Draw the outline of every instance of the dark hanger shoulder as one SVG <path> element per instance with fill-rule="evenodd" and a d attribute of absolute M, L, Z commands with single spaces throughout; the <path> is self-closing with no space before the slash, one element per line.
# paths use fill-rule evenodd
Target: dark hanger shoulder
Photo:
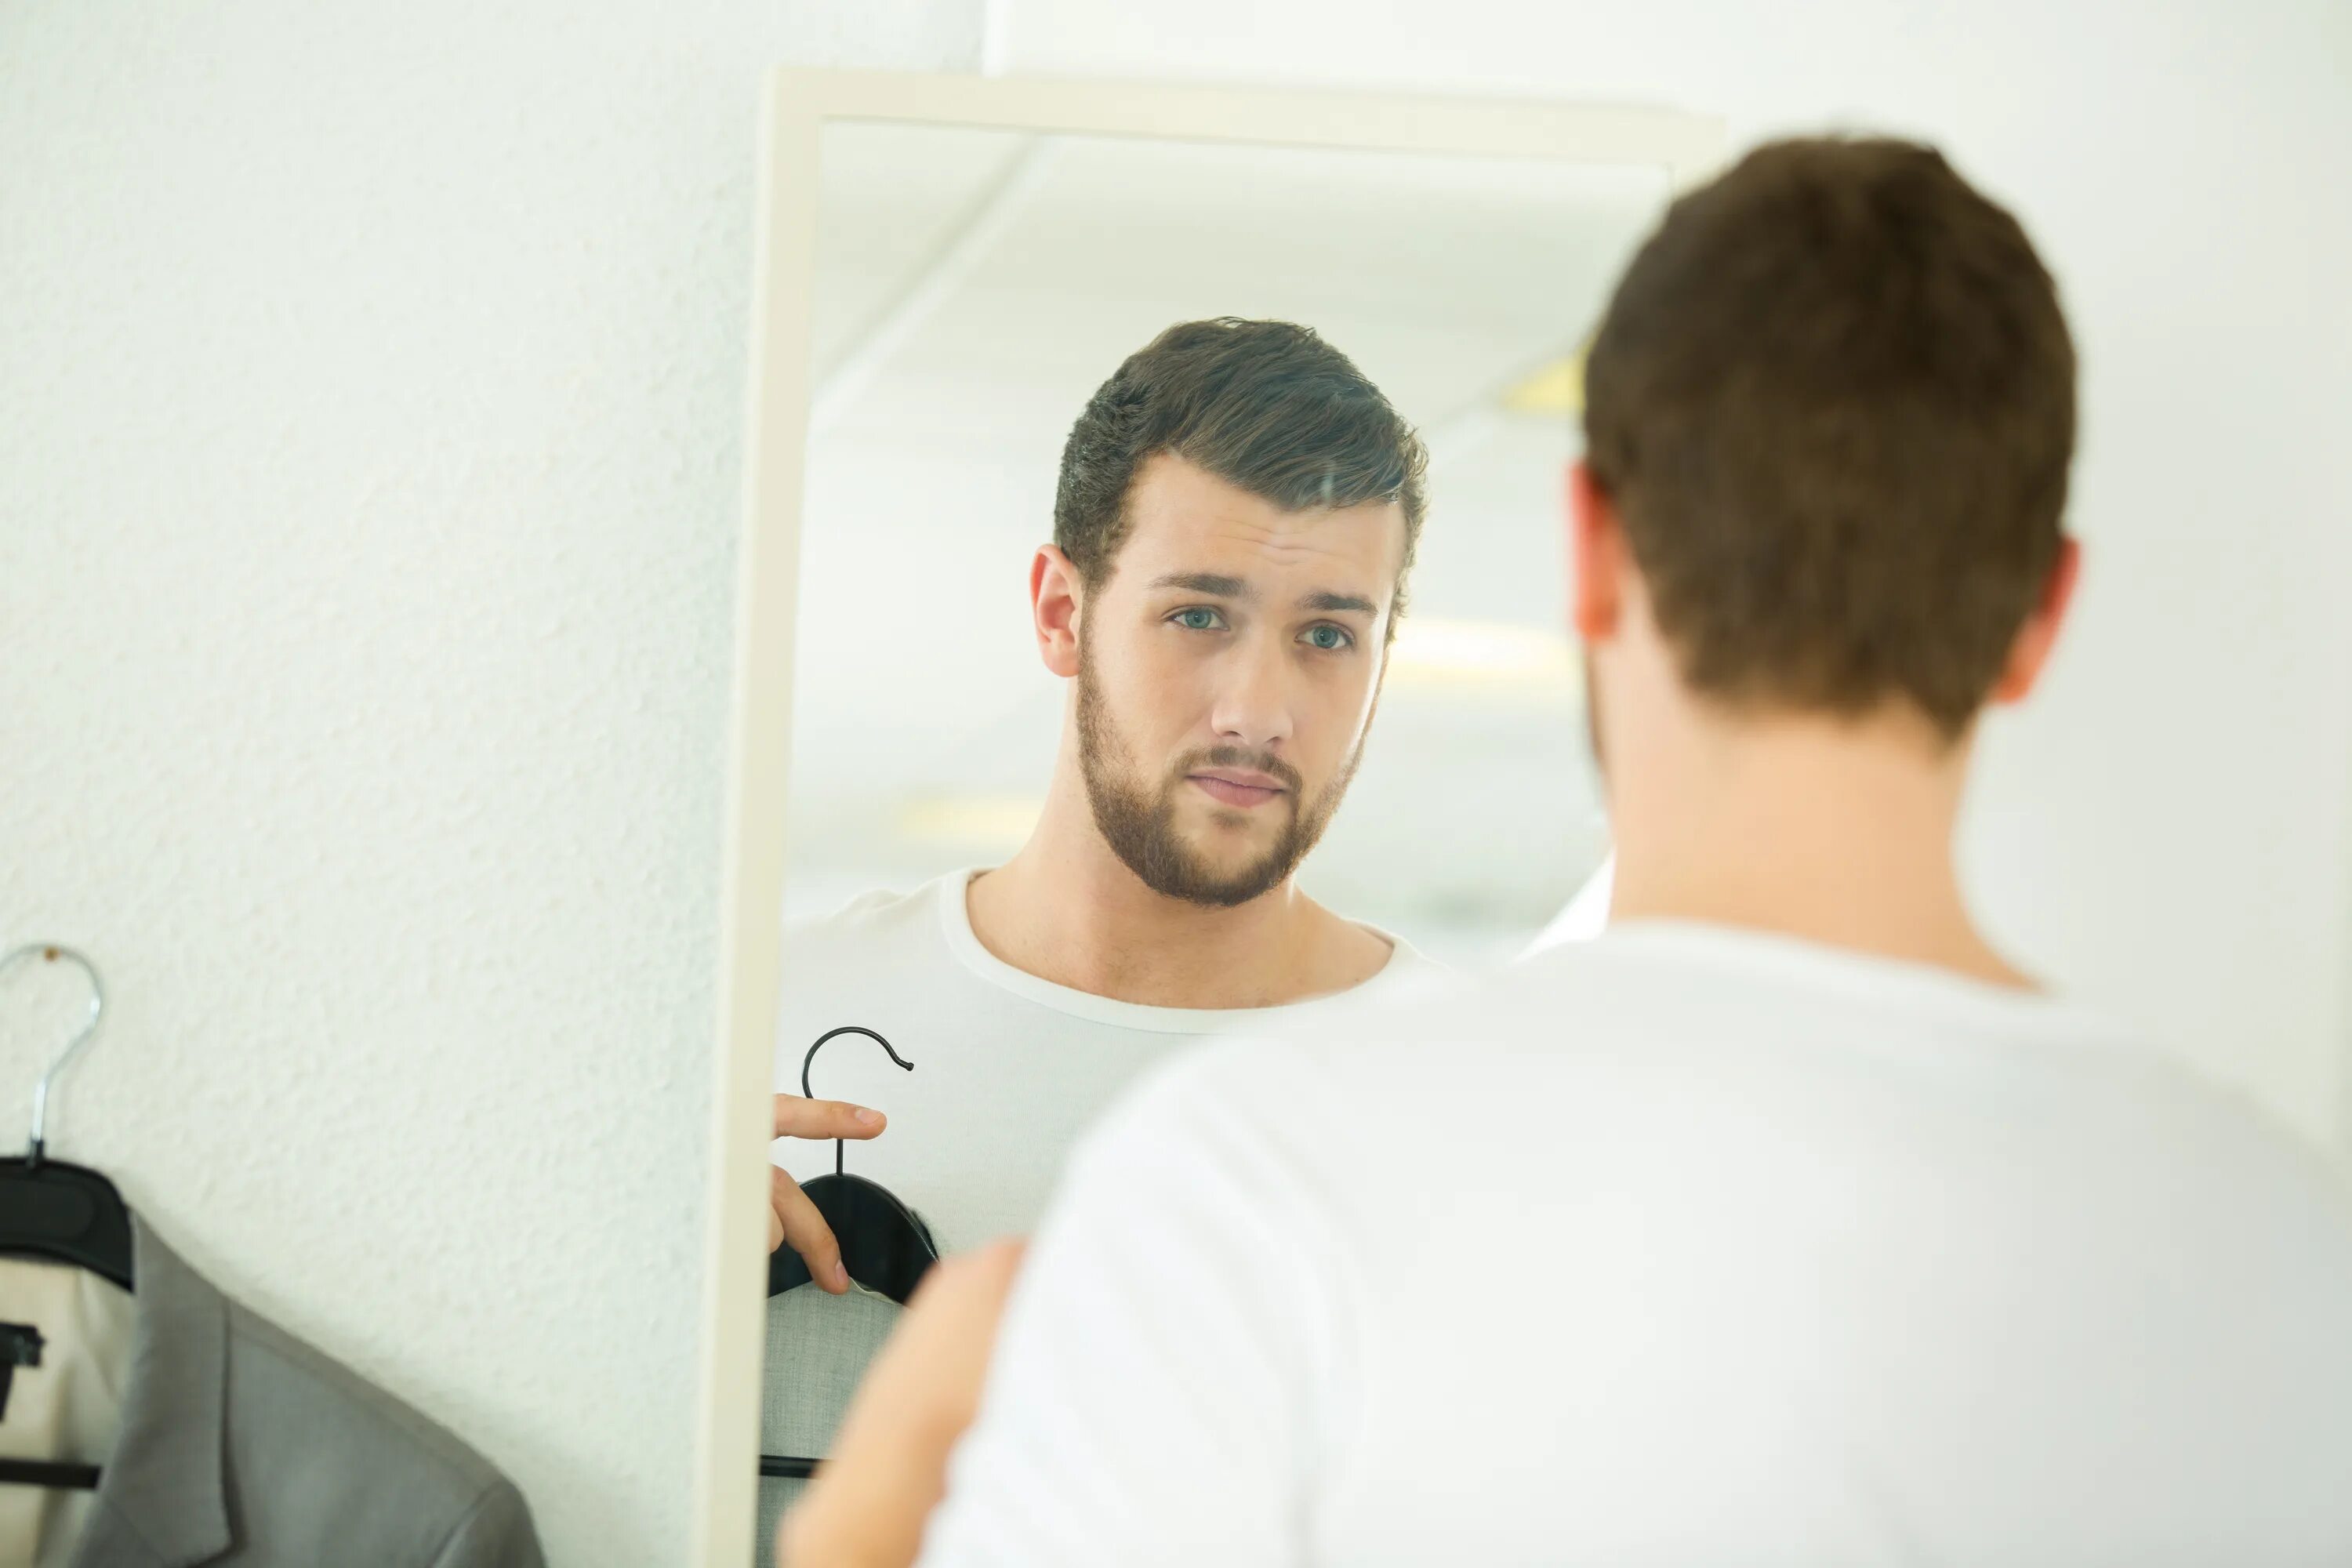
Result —
<path fill-rule="evenodd" d="M 40 1156 L 0 1157 L 0 1254 L 41 1258 L 89 1270 L 129 1290 L 133 1288 L 133 1250 L 129 1210 L 118 1189 L 104 1174 L 87 1167 Z"/>
<path fill-rule="evenodd" d="M 129 1209 L 112 1183 L 100 1172 L 45 1156 L 45 1131 L 48 1103 L 58 1078 L 96 1033 L 105 1007 L 105 987 L 95 966 L 77 950 L 51 942 L 19 946 L 0 958 L 0 976 L 26 963 L 65 963 L 83 971 L 90 994 L 86 1020 L 34 1085 L 30 1138 L 24 1156 L 0 1159 L 0 1255 L 31 1256 L 66 1263 L 94 1272 L 128 1290 L 132 1286 L 132 1241 Z"/>
<path fill-rule="evenodd" d="M 837 1240 L 845 1268 L 853 1281 L 904 1305 L 939 1256 L 927 1225 L 887 1189 L 861 1176 L 845 1173 L 818 1176 L 802 1185 Z M 788 1247 L 780 1247 L 771 1258 L 768 1289 L 770 1298 L 812 1281 L 806 1263 Z"/>

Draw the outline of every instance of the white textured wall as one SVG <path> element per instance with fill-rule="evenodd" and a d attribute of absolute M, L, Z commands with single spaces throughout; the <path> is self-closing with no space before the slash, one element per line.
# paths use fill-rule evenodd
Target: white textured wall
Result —
<path fill-rule="evenodd" d="M 115 990 L 109 1026 L 62 1102 L 56 1152 L 105 1167 L 215 1280 L 448 1423 L 519 1479 L 557 1564 L 673 1564 L 686 1553 L 726 710 L 760 71 L 779 61 L 971 67 L 982 47 L 978 0 L 771 5 L 691 0 L 623 5 L 13 0 L 0 6 L 0 944 L 36 935 L 86 943 Z M 0 1141 L 14 1144 L 39 1047 L 0 997 Z"/>
<path fill-rule="evenodd" d="M 2030 959 L 2323 1137 L 2352 1133 L 2352 522 L 2341 454 L 2352 386 L 2352 10 L 2335 0 L 1013 0 L 999 45 L 1008 69 L 1139 73 L 1655 101 L 1727 114 L 1737 145 L 1780 132 L 1855 124 L 1927 136 L 2020 214 L 2060 275 L 2084 359 L 2084 435 L 2074 516 L 2090 548 L 2077 620 L 2043 698 L 1995 727 L 1969 837 L 1969 866 L 1991 921 Z"/>

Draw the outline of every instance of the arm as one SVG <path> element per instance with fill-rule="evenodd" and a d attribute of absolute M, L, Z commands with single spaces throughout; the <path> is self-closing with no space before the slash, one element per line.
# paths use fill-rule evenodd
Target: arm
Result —
<path fill-rule="evenodd" d="M 1268 1566 L 1299 1561 L 1333 1349 L 1327 1226 L 1287 1161 L 1263 1046 L 1197 1056 L 1146 1084 L 1081 1145 L 1012 1296 L 978 1421 L 952 1460 L 947 1501 L 933 1518 L 921 1560 L 928 1568 L 1192 1565 Z"/>
<path fill-rule="evenodd" d="M 1002 1310 L 1022 1255 L 1018 1243 L 1002 1242 L 944 1259 L 928 1274 L 887 1343 L 868 1368 L 822 1469 L 781 1526 L 775 1560 L 796 1568 L 907 1568 L 916 1555 L 924 1526 L 944 1490 L 950 1452 L 973 1418 Z"/>

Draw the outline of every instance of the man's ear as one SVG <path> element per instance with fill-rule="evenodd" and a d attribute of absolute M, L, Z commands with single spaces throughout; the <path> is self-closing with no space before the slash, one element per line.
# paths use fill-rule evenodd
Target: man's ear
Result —
<path fill-rule="evenodd" d="M 1606 640 L 1614 635 L 1624 609 L 1625 574 L 1632 567 L 1630 550 L 1616 509 L 1582 460 L 1568 468 L 1565 489 L 1570 619 L 1577 637 L 1586 644 Z"/>
<path fill-rule="evenodd" d="M 1061 548 L 1049 544 L 1040 547 L 1033 559 L 1030 584 L 1034 628 L 1043 663 L 1051 672 L 1063 678 L 1075 678 L 1079 668 L 1078 638 L 1084 588 L 1078 571 Z"/>
<path fill-rule="evenodd" d="M 2059 552 L 2043 584 L 2040 596 L 2012 642 L 2005 665 L 1990 695 L 1991 702 L 2014 703 L 2024 700 L 2040 681 L 2072 604 L 2080 575 L 2081 553 L 2078 542 L 2069 537 L 2062 539 Z"/>

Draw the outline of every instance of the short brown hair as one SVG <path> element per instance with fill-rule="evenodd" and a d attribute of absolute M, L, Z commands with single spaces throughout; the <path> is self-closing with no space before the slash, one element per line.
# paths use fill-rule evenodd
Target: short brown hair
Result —
<path fill-rule="evenodd" d="M 1818 139 L 1769 143 L 1674 205 L 1619 285 L 1588 358 L 1584 425 L 1590 473 L 1618 510 L 1684 679 L 1696 689 L 1729 701 L 1861 713 L 1906 698 L 1956 738 L 1985 701 L 2057 558 L 2075 426 L 2075 355 L 2053 281 L 2015 218 L 1967 184 L 1932 148 L 1892 141 Z"/>
<path fill-rule="evenodd" d="M 1304 325 L 1227 317 L 1173 325 L 1128 359 L 1088 401 L 1065 443 L 1055 514 L 1055 540 L 1090 587 L 1106 581 L 1130 525 L 1125 503 L 1137 472 L 1153 454 L 1170 452 L 1291 511 L 1393 500 L 1402 512 L 1405 536 L 1391 625 L 1402 614 L 1404 579 L 1412 563 L 1424 509 L 1425 448 L 1415 432 L 1349 359 Z"/>

